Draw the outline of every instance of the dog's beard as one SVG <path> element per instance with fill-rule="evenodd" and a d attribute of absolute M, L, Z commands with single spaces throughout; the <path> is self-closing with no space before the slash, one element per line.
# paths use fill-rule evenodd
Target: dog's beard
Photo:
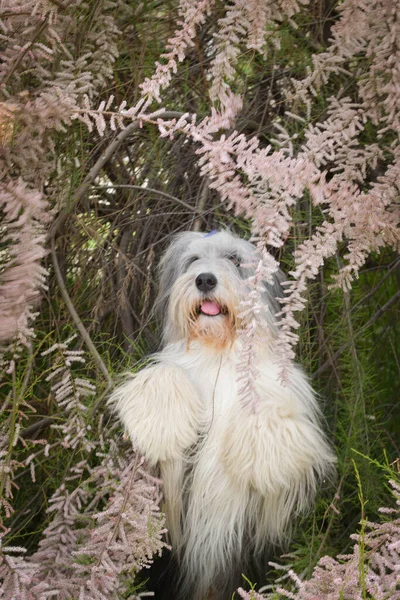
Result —
<path fill-rule="evenodd" d="M 233 343 L 236 337 L 236 316 L 224 307 L 224 311 L 215 316 L 211 316 L 200 312 L 195 320 L 190 323 L 188 342 L 192 340 L 198 340 L 204 344 L 221 348 Z"/>
<path fill-rule="evenodd" d="M 177 280 L 172 289 L 169 302 L 169 321 L 168 326 L 175 339 L 185 339 L 189 345 L 191 341 L 197 340 L 206 345 L 213 346 L 219 349 L 231 344 L 236 338 L 240 324 L 238 316 L 240 300 L 226 281 L 223 285 L 219 285 L 219 292 L 205 295 L 198 292 L 194 284 L 193 276 L 184 275 Z"/>

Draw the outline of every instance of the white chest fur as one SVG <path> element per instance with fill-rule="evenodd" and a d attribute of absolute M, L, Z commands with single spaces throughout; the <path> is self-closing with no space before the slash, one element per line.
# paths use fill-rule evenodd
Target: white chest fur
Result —
<path fill-rule="evenodd" d="M 198 398 L 199 426 L 202 433 L 211 432 L 238 401 L 237 365 L 238 361 L 237 351 L 217 354 L 210 348 L 203 348 L 199 345 L 183 352 L 178 351 L 179 345 L 171 348 L 171 363 L 182 368 L 185 372 L 197 393 Z M 165 358 L 163 353 L 162 357 L 163 363 Z M 167 359 L 169 363 L 168 349 Z"/>

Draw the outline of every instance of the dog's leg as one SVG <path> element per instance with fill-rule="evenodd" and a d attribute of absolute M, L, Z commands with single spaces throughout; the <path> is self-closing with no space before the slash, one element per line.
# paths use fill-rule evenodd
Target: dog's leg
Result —
<path fill-rule="evenodd" d="M 281 384 L 276 376 L 272 376 L 272 371 L 262 376 L 260 386 L 260 400 L 254 411 L 240 406 L 240 400 L 230 416 L 221 446 L 221 457 L 225 470 L 240 489 L 254 489 L 266 500 L 264 509 L 259 505 L 258 510 L 265 511 L 265 528 L 274 542 L 280 539 L 293 512 L 306 508 L 313 499 L 319 480 L 332 472 L 335 459 L 318 422 L 318 410 L 313 392 L 302 372 L 295 368 L 287 385 Z"/>
<path fill-rule="evenodd" d="M 183 496 L 184 474 L 184 464 L 182 458 L 173 460 L 161 461 L 160 464 L 161 477 L 164 485 L 164 492 L 165 504 L 163 508 L 166 513 L 169 541 L 174 549 L 178 547 L 182 537 L 182 527 L 181 518 L 183 510 Z"/>
<path fill-rule="evenodd" d="M 121 419 L 133 442 L 148 460 L 153 465 L 160 461 L 178 460 L 182 458 L 183 452 L 195 442 L 197 437 L 197 417 L 199 402 L 197 394 L 191 382 L 185 372 L 181 368 L 157 362 L 134 375 L 120 387 L 115 390 L 110 399 Z"/>

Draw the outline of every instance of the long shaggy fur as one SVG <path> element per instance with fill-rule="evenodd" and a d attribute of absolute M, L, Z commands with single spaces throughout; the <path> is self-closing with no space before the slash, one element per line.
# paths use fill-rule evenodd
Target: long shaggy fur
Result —
<path fill-rule="evenodd" d="M 250 265 L 258 262 L 257 252 L 253 245 L 226 232 L 209 235 L 187 232 L 177 236 L 161 261 L 159 307 L 164 318 L 163 333 L 163 350 L 152 357 L 151 364 L 128 379 L 110 398 L 133 442 L 153 465 L 159 464 L 164 485 L 165 503 L 170 540 L 181 571 L 180 589 L 182 598 L 196 600 L 225 600 L 231 597 L 235 574 L 242 572 L 250 556 L 259 557 L 269 545 L 283 542 L 294 515 L 312 503 L 320 479 L 331 473 L 335 459 L 319 424 L 319 412 L 314 393 L 301 369 L 292 364 L 285 384 L 280 381 L 279 370 L 274 360 L 274 343 L 276 336 L 274 314 L 279 307 L 281 273 L 277 274 L 274 285 L 266 285 L 263 295 L 264 309 L 260 314 L 260 334 L 254 350 L 255 365 L 259 374 L 256 384 L 260 400 L 255 412 L 243 406 L 238 390 L 238 366 L 243 345 L 237 330 L 245 325 L 240 318 L 240 303 L 247 295 L 246 279 L 252 274 Z M 201 291 L 196 283 L 198 276 L 205 273 L 214 275 L 217 282 L 213 290 Z M 203 314 L 204 301 L 220 308 L 218 315 Z"/>

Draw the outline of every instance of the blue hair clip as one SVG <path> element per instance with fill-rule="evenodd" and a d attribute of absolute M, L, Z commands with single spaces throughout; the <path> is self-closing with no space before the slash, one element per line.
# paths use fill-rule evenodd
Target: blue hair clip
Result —
<path fill-rule="evenodd" d="M 217 233 L 219 232 L 216 230 L 212 230 L 212 231 L 208 233 L 203 236 L 204 238 L 211 237 L 211 236 L 216 234 Z"/>

